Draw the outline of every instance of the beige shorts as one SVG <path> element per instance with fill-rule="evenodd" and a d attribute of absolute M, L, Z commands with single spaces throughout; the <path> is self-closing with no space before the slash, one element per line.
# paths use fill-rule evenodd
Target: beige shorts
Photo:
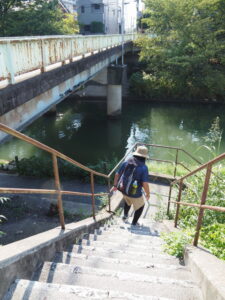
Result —
<path fill-rule="evenodd" d="M 137 210 L 145 204 L 143 196 L 136 198 L 127 196 L 123 194 L 123 198 L 129 206 L 133 205 L 135 211 Z"/>

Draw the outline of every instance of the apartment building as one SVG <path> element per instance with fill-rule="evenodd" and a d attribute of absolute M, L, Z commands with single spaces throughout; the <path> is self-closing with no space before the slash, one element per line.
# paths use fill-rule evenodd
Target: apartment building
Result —
<path fill-rule="evenodd" d="M 78 20 L 81 25 L 81 33 L 86 34 L 98 34 L 96 33 L 112 34 L 121 33 L 122 29 L 122 22 L 123 16 L 122 11 L 124 6 L 124 29 L 125 33 L 131 33 L 137 30 L 137 19 L 140 15 L 140 12 L 143 8 L 141 0 L 76 0 L 76 7 L 78 16 Z"/>

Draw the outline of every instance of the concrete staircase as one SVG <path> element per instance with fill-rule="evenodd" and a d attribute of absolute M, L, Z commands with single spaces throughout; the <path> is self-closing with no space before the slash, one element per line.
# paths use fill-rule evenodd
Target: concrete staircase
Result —
<path fill-rule="evenodd" d="M 36 272 L 31 280 L 17 280 L 11 287 L 4 300 L 15 300 L 24 299 L 39 300 L 60 299 L 69 300 L 78 299 L 123 299 L 170 300 L 174 299 L 178 300 L 203 300 L 200 288 L 194 280 L 190 271 L 177 259 L 164 253 L 162 249 L 163 242 L 160 236 L 160 232 L 164 230 L 163 225 L 159 223 L 155 223 L 147 219 L 140 219 L 141 227 L 132 226 L 128 223 L 124 223 L 119 217 L 114 217 L 110 222 L 101 227 L 92 234 L 85 234 L 78 244 L 72 245 L 66 252 L 57 253 L 53 261 L 44 263 L 42 267 Z"/>

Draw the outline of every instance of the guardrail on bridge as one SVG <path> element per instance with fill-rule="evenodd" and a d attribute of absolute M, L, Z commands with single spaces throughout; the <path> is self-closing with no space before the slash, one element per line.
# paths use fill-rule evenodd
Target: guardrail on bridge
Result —
<path fill-rule="evenodd" d="M 89 53 L 93 54 L 94 52 L 117 46 L 122 43 L 121 35 L 117 34 L 112 35 L 96 35 L 84 36 L 80 35 L 66 36 L 51 36 L 29 37 L 1 38 L 0 41 L 0 83 L 3 81 L 8 81 L 8 84 L 14 84 L 16 76 L 22 75 L 36 70 L 45 71 L 48 66 L 58 63 L 65 64 L 67 61 L 72 62 L 74 58 Z M 124 42 L 130 41 L 135 39 L 136 35 L 132 34 L 124 34 Z"/>

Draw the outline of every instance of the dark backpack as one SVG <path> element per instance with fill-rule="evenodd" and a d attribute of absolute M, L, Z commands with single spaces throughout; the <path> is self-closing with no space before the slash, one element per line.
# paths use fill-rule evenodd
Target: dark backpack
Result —
<path fill-rule="evenodd" d="M 127 165 L 125 167 L 123 171 L 120 175 L 117 185 L 117 189 L 123 193 L 129 196 L 133 195 L 132 194 L 132 188 L 133 183 L 135 180 L 135 172 L 138 165 L 137 161 L 133 158 L 132 158 L 127 161 Z"/>

